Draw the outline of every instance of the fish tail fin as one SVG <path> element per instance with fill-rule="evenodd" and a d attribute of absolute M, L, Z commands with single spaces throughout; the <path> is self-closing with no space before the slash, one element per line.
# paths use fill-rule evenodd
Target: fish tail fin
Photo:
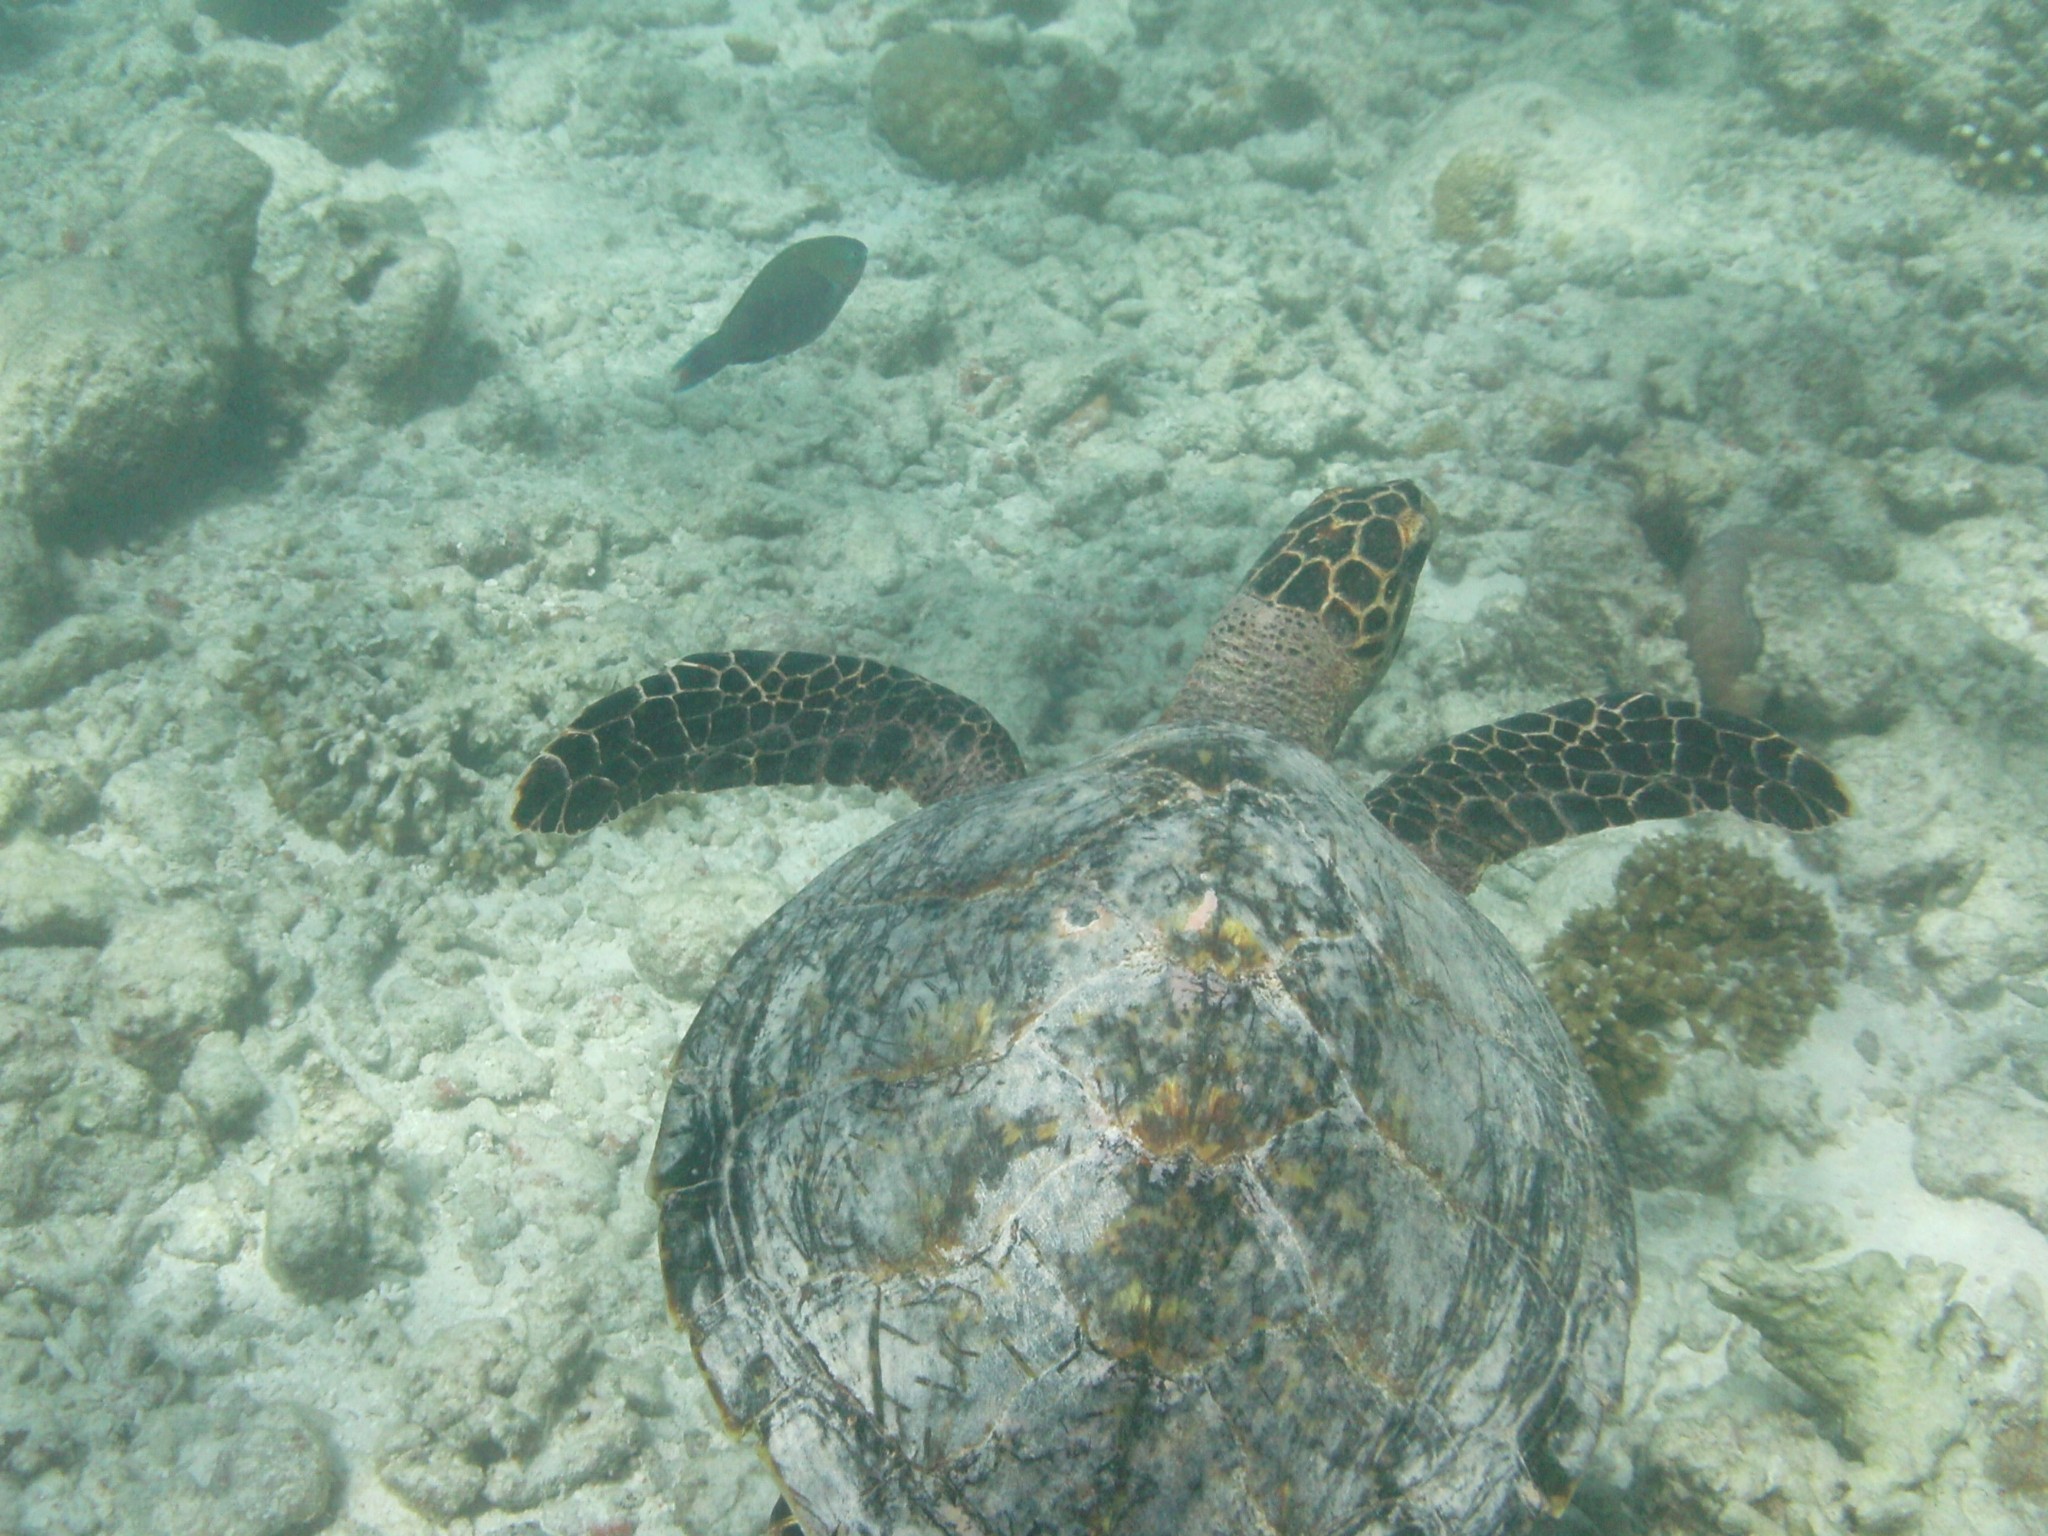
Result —
<path fill-rule="evenodd" d="M 678 393 L 690 390 L 709 379 L 723 368 L 727 361 L 722 347 L 718 346 L 719 337 L 715 335 L 689 350 L 670 370 L 674 388 Z"/>

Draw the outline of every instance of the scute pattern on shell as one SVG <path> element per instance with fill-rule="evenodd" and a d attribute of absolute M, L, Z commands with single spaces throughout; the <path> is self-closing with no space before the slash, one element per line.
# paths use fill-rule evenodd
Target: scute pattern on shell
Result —
<path fill-rule="evenodd" d="M 950 798 L 888 831 L 821 876 L 746 943 L 680 1048 L 652 1171 L 669 1293 L 725 1412 L 803 1479 L 791 1491 L 811 1529 L 846 1533 L 1117 1532 L 1122 1536 L 1224 1536 L 1254 1529 L 1505 1534 L 1570 1486 L 1620 1385 L 1634 1267 L 1630 1208 L 1605 1119 L 1549 1007 L 1501 937 L 1366 815 L 1324 762 L 1271 736 L 1226 725 L 1155 726 L 1093 764 Z"/>

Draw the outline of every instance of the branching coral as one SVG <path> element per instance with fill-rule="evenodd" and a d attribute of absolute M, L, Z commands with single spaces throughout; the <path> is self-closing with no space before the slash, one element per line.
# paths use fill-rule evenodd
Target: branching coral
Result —
<path fill-rule="evenodd" d="M 1991 191 L 2038 192 L 2048 188 L 2048 129 L 2040 128 L 2001 97 L 1987 99 L 1977 114 L 1981 121 L 1961 121 L 1950 130 L 1949 142 L 1960 163 L 1959 174 L 1969 184 Z"/>
<path fill-rule="evenodd" d="M 1970 115 L 1949 129 L 1949 147 L 1959 157 L 1962 179 L 1989 190 L 2032 192 L 2048 191 L 2048 4 L 2042 0 L 1993 0 L 1986 10 L 1979 36 L 1986 50 L 1987 89 Z"/>
<path fill-rule="evenodd" d="M 1628 1119 L 1666 1082 L 1673 1052 L 1692 1046 L 1720 1046 L 1752 1065 L 1774 1065 L 1804 1033 L 1816 1011 L 1834 1000 L 1840 946 L 1824 901 L 1782 876 L 1764 859 L 1696 833 L 1647 841 L 1621 865 L 1612 903 L 1577 914 L 1544 951 L 1538 972 L 1611 1111 Z"/>
<path fill-rule="evenodd" d="M 1883 125 L 1926 147 L 1944 149 L 1955 158 L 1960 179 L 1986 190 L 2017 193 L 2048 191 L 2048 0 L 1970 0 L 1939 6 L 1824 0 L 1735 0 L 1743 64 L 1779 103 L 1802 121 L 1864 130 Z"/>

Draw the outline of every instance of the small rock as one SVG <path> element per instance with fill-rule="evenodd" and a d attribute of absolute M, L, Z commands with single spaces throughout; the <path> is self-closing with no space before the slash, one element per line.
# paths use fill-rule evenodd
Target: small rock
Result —
<path fill-rule="evenodd" d="M 521 1510 L 564 1496 L 590 1483 L 614 1480 L 625 1473 L 641 1440 L 636 1420 L 619 1402 L 601 1401 L 560 1424 L 531 1464 L 503 1461 L 487 1470 L 487 1501 L 497 1508 Z"/>
<path fill-rule="evenodd" d="M 544 555 L 539 569 L 543 579 L 564 587 L 582 589 L 598 589 L 605 584 L 607 573 L 607 553 L 605 533 L 601 528 L 580 528 L 563 535 Z"/>
<path fill-rule="evenodd" d="M 2048 440 L 2048 409 L 2030 391 L 2008 388 L 1990 390 L 1950 409 L 1946 435 L 1975 457 L 2009 466 L 2027 466 L 2038 458 L 2043 440 Z"/>
<path fill-rule="evenodd" d="M 641 908 L 628 941 L 628 955 L 641 977 L 669 1000 L 688 1004 L 700 1001 L 717 980 L 745 928 L 766 918 L 779 904 L 783 893 L 771 882 L 743 871 L 694 881 Z"/>
<path fill-rule="evenodd" d="M 340 1159 L 371 1158 L 392 1129 L 392 1121 L 386 1113 L 354 1087 L 347 1077 L 326 1057 L 316 1057 L 309 1060 L 300 1073 L 299 1090 L 302 1145 L 320 1155 Z"/>
<path fill-rule="evenodd" d="M 0 496 L 0 655 L 21 645 L 51 616 L 57 583 L 27 515 Z"/>
<path fill-rule="evenodd" d="M 408 966 L 394 967 L 376 993 L 376 1010 L 390 1041 L 390 1058 L 385 1074 L 400 1081 L 414 1077 L 427 1054 L 455 1052 L 468 1041 L 483 1036 L 494 1027 L 490 1004 L 471 987 L 443 984 L 427 979 Z"/>
<path fill-rule="evenodd" d="M 465 1458 L 418 1425 L 406 1425 L 388 1434 L 378 1450 L 377 1464 L 380 1481 L 415 1509 L 437 1521 L 453 1521 L 479 1506 L 486 1481 L 485 1467 Z"/>
<path fill-rule="evenodd" d="M 1462 149 L 1450 157 L 1436 177 L 1431 194 L 1431 229 L 1437 238 L 1451 244 L 1469 246 L 1510 236 L 1516 228 L 1519 192 L 1515 161 L 1507 151 L 1495 147 L 1477 146 Z"/>
<path fill-rule="evenodd" d="M 246 1134 L 268 1095 L 231 1034 L 213 1033 L 200 1036 L 179 1079 L 179 1088 L 205 1126 L 217 1137 L 236 1139 Z"/>
<path fill-rule="evenodd" d="M 1879 481 L 1891 517 L 1903 527 L 1926 533 L 1953 521 L 1983 515 L 1996 509 L 1987 465 L 1970 456 L 1949 448 L 1934 448 L 1888 457 L 1880 466 Z"/>
<path fill-rule="evenodd" d="M 18 944 L 95 946 L 105 943 L 113 925 L 118 897 L 114 881 L 99 865 L 32 834 L 25 835 L 0 848 L 0 941 Z"/>
<path fill-rule="evenodd" d="M 1813 1423 L 1791 1407 L 1759 1402 L 1753 1382 L 1729 1378 L 1704 1392 L 1679 1397 L 1656 1411 L 1641 1458 L 1664 1487 L 1683 1488 L 1689 1524 L 1678 1529 L 1774 1536 L 1845 1529 L 1830 1517 L 1838 1511 L 1847 1474 L 1845 1459 Z M 1634 1520 L 1625 1518 L 1609 1523 L 1593 1521 L 1592 1530 L 1634 1530 Z M 1786 1510 L 1795 1511 L 1796 1526 L 1781 1518 Z"/>
<path fill-rule="evenodd" d="M 1268 125 L 1270 105 L 1287 94 L 1268 69 L 1239 52 L 1211 60 L 1190 55 L 1175 63 L 1134 73 L 1122 93 L 1122 110 L 1142 143 L 1176 155 L 1236 145 Z"/>
<path fill-rule="evenodd" d="M 939 281 L 926 278 L 909 279 L 871 275 L 865 279 L 859 302 L 835 324 L 835 334 L 847 342 L 883 378 L 893 378 L 930 369 L 947 353 L 951 339 L 945 294 Z"/>
<path fill-rule="evenodd" d="M 272 1175 L 266 1205 L 264 1261 L 272 1276 L 290 1291 L 310 1301 L 340 1299 L 357 1294 L 369 1284 L 372 1250 L 370 1169 L 354 1162 L 302 1153 L 295 1154 Z"/>
<path fill-rule="evenodd" d="M 1313 365 L 1292 379 L 1267 381 L 1252 388 L 1245 412 L 1248 434 L 1254 448 L 1266 456 L 1299 462 L 1336 453 L 1357 442 L 1362 410 L 1355 391 Z"/>
<path fill-rule="evenodd" d="M 1750 571 L 1748 594 L 1763 637 L 1763 650 L 1748 681 L 1771 703 L 1771 718 L 1784 730 L 1821 739 L 1886 732 L 1912 708 L 1914 673 L 1900 649 L 1888 640 L 1900 609 L 1890 589 L 1853 586 L 1829 561 L 1806 558 L 1765 558 Z"/>
<path fill-rule="evenodd" d="M 1260 134 L 1247 141 L 1243 151 L 1255 175 L 1277 184 L 1305 191 L 1316 191 L 1328 184 L 1334 172 L 1334 147 L 1327 125 L 1318 123 L 1297 131 Z"/>
<path fill-rule="evenodd" d="M 133 203 L 109 233 L 110 254 L 77 255 L 0 283 L 0 648 L 19 645 L 49 586 L 32 533 L 79 532 L 113 505 L 161 496 L 166 488 L 201 468 L 228 406 L 241 353 L 240 288 L 253 260 L 258 212 L 270 186 L 270 172 L 260 159 L 215 130 L 194 130 L 175 139 L 155 158 Z"/>
<path fill-rule="evenodd" d="M 342 1483 L 342 1467 L 331 1443 L 312 1412 L 289 1404 L 252 1405 L 232 1420 L 232 1434 L 207 1483 L 210 1509 L 204 1528 L 215 1536 L 284 1536 L 317 1528 L 331 1509 Z"/>
<path fill-rule="evenodd" d="M 1923 1096 L 1915 1110 L 1913 1166 L 1918 1181 L 1932 1193 L 1954 1199 L 1982 1197 L 2016 1210 L 2041 1231 L 2048 1234 L 2048 1103 L 2016 1081 L 2011 1060 L 2005 1059 L 1979 1075 Z"/>
<path fill-rule="evenodd" d="M 1815 1146 L 1826 1139 L 1828 1129 L 1818 1110 L 1814 1085 L 1803 1077 L 1781 1076 L 1751 1068 L 1717 1047 L 1684 1053 L 1673 1062 L 1666 1088 L 1648 1101 L 1638 1118 L 1620 1127 L 1623 1156 L 1631 1183 L 1646 1189 L 1679 1188 L 1716 1192 L 1730 1188 L 1764 1139 L 1776 1134 L 1798 1146 Z"/>
<path fill-rule="evenodd" d="M 300 1536 L 325 1524 L 344 1480 L 341 1461 L 315 1414 L 292 1403 L 257 1403 L 243 1399 L 224 1405 L 173 1405 L 149 1414 L 111 1481 L 114 1498 L 123 1508 L 119 1529 L 205 1532 L 209 1536 Z"/>
<path fill-rule="evenodd" d="M 1657 556 L 1676 569 L 1707 531 L 1707 512 L 1722 505 L 1757 469 L 1752 455 L 1689 423 L 1665 419 L 1656 421 L 1620 453 L 1620 465 L 1636 487 L 1638 498 L 1633 514 Z"/>
<path fill-rule="evenodd" d="M 494 510 L 464 511 L 451 517 L 441 538 L 436 543 L 435 554 L 460 567 L 477 580 L 486 580 L 529 560 L 533 554 L 532 534 L 522 522 Z"/>
<path fill-rule="evenodd" d="M 1736 1228 L 1738 1240 L 1764 1258 L 1776 1261 L 1809 1262 L 1844 1245 L 1845 1240 L 1840 1219 L 1828 1205 L 1794 1198 L 1781 1201 L 1752 1198 L 1741 1201 L 1736 1210 Z"/>
<path fill-rule="evenodd" d="M 255 357 L 255 386 L 267 409 L 285 421 L 332 417 L 395 422 L 410 414 L 423 388 L 426 367 L 447 331 L 460 289 L 460 266 L 453 247 L 428 235 L 416 207 L 396 194 L 371 204 L 336 199 L 326 210 L 293 274 L 275 285 L 259 285 L 251 296 L 249 324 Z"/>
<path fill-rule="evenodd" d="M 725 41 L 735 62 L 744 65 L 763 66 L 775 63 L 780 56 L 779 45 L 771 39 L 767 39 L 748 34 L 735 32 L 727 34 Z"/>
<path fill-rule="evenodd" d="M 313 29 L 246 28 L 258 35 L 227 38 L 206 49 L 196 69 L 212 110 L 231 122 L 298 132 L 329 157 L 347 164 L 365 159 L 384 148 L 423 112 L 459 61 L 462 25 L 446 0 L 363 0 L 351 6 L 341 24 L 312 37 Z M 273 18 L 280 7 L 262 7 Z"/>
<path fill-rule="evenodd" d="M 100 674 L 161 653 L 169 641 L 163 625 L 143 614 L 76 614 L 43 633 L 23 654 L 0 664 L 0 709 L 21 709 L 43 705 Z"/>
<path fill-rule="evenodd" d="M 546 1097 L 553 1083 L 551 1064 L 522 1042 L 510 1035 L 487 1041 L 473 1042 L 444 1060 L 430 1056 L 422 1060 L 420 1070 L 434 1079 L 434 1093 L 440 1101 L 466 1102 L 477 1098 L 505 1104 Z"/>
<path fill-rule="evenodd" d="M 408 1422 L 388 1435 L 378 1452 L 378 1472 L 385 1484 L 425 1514 L 450 1520 L 488 1501 L 520 1509 L 595 1476 L 613 1476 L 625 1463 L 606 1448 L 614 1437 L 604 1433 L 582 1455 L 570 1441 L 550 1456 L 551 1430 L 571 1405 L 572 1387 L 589 1376 L 594 1346 L 588 1328 L 573 1319 L 574 1307 L 562 1313 L 551 1307 L 533 1316 L 562 1316 L 566 1322 L 519 1327 L 496 1317 L 458 1325 L 431 1337 L 409 1367 L 405 1399 Z"/>
<path fill-rule="evenodd" d="M 1938 907 L 1925 912 L 1914 922 L 1908 949 L 1914 964 L 1926 973 L 1942 997 L 1958 1008 L 1979 1008 L 1996 1000 L 2002 990 L 2002 977 L 2007 968 L 2008 934 L 1998 921 L 1967 904 L 1959 907 Z"/>
<path fill-rule="evenodd" d="M 215 908 L 195 900 L 158 908 L 134 908 L 122 917 L 100 958 L 100 990 L 110 1045 L 116 1052 L 164 1082 L 178 1076 L 201 1034 L 241 1028 L 255 994 L 255 981 L 248 958 L 231 924 Z"/>
<path fill-rule="evenodd" d="M 183 1210 L 162 1242 L 163 1251 L 173 1257 L 192 1263 L 220 1266 L 232 1262 L 241 1252 L 243 1232 L 231 1213 L 215 1200 L 200 1200 Z"/>
<path fill-rule="evenodd" d="M 1727 1188 L 1733 1168 L 1745 1158 L 1754 1140 L 1757 1109 L 1755 1074 L 1726 1051 L 1715 1049 L 1686 1054 L 1674 1062 L 1665 1089 L 1650 1099 L 1627 1130 L 1623 1150 L 1632 1183 L 1651 1189 L 1671 1187 L 1713 1191 Z"/>
<path fill-rule="evenodd" d="M 194 8 L 198 14 L 213 18 L 225 31 L 285 43 L 303 42 L 322 35 L 336 25 L 345 0 L 196 0 Z"/>
<path fill-rule="evenodd" d="M 98 801 L 92 789 L 78 773 L 66 765 L 47 759 L 23 755 L 0 754 L 0 836 L 22 829 L 48 833 L 70 831 L 92 819 Z"/>

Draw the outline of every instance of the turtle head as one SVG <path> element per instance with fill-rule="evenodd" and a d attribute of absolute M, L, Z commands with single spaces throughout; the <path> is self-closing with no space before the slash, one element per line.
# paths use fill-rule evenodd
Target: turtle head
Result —
<path fill-rule="evenodd" d="M 1327 756 L 1352 713 L 1377 682 L 1396 653 L 1434 535 L 1435 507 L 1413 482 L 1396 480 L 1365 488 L 1336 488 L 1321 493 L 1267 548 L 1210 632 L 1184 687 L 1165 713 L 1166 720 L 1213 719 L 1253 725 L 1284 735 Z"/>

